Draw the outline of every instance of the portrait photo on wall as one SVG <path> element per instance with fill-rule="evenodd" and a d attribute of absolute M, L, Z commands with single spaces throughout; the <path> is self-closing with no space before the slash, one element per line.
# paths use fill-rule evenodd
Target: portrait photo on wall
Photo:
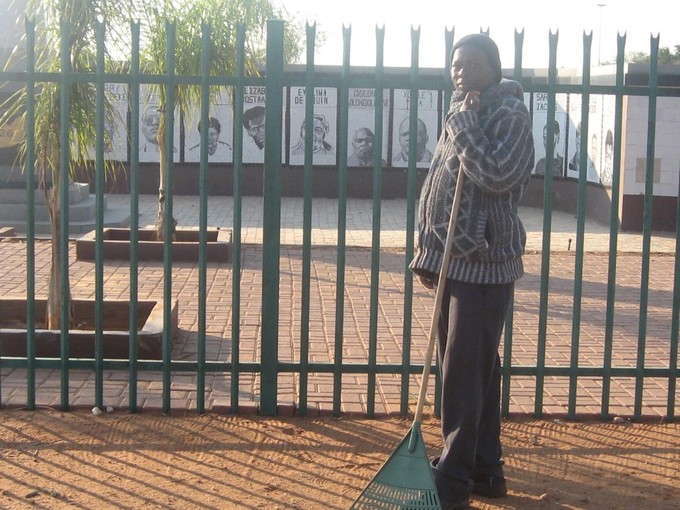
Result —
<path fill-rule="evenodd" d="M 555 106 L 554 121 L 552 126 L 553 148 L 552 156 L 547 154 L 549 138 L 551 131 L 548 124 L 548 93 L 535 93 L 532 102 L 533 135 L 535 143 L 535 162 L 534 175 L 545 175 L 548 167 L 552 164 L 552 176 L 563 177 L 565 174 L 565 149 L 567 114 L 567 94 L 557 94 L 555 100 Z"/>
<path fill-rule="evenodd" d="M 13 152 L 17 151 L 21 141 L 24 137 L 24 129 L 21 118 L 20 116 L 15 116 L 0 132 L 0 150 L 7 150 Z M 5 102 L 11 98 L 10 93 L 4 94 L 0 90 L 0 117 L 6 114 L 10 104 Z"/>
<path fill-rule="evenodd" d="M 232 142 L 233 138 L 233 111 L 230 91 L 223 88 L 219 91 L 209 109 L 207 128 L 207 143 L 208 161 L 213 162 L 233 162 Z M 203 127 L 200 117 L 200 105 L 196 105 L 184 115 L 184 162 L 200 162 L 201 149 L 201 135 L 203 131 Z"/>
<path fill-rule="evenodd" d="M 139 131 L 140 135 L 139 148 L 139 162 L 159 162 L 160 158 L 158 136 L 158 132 L 161 116 L 164 114 L 162 110 L 157 96 L 147 84 L 140 87 L 140 108 Z M 174 116 L 173 146 L 172 150 L 174 163 L 179 160 L 180 134 L 180 113 L 176 111 Z"/>
<path fill-rule="evenodd" d="M 305 149 L 307 142 L 312 145 L 313 164 L 318 165 L 336 165 L 336 157 L 337 89 L 328 87 L 318 87 L 314 89 L 314 112 L 312 120 L 312 133 L 306 133 L 305 111 L 306 96 L 305 87 L 291 87 L 289 100 L 290 138 L 289 163 L 293 165 L 304 165 Z"/>
<path fill-rule="evenodd" d="M 129 106 L 128 101 L 128 85 L 121 83 L 105 83 L 105 97 L 111 109 L 105 112 L 104 120 L 103 141 L 104 159 L 110 161 L 118 161 L 123 162 L 127 161 L 128 153 L 128 138 L 127 115 Z M 87 150 L 88 159 L 96 160 L 96 146 L 94 145 Z"/>
<path fill-rule="evenodd" d="M 432 159 L 438 136 L 439 124 L 439 92 L 434 90 L 419 90 L 417 99 L 418 113 L 417 125 L 414 132 L 411 131 L 410 120 L 410 113 L 411 105 L 410 90 L 396 89 L 394 93 L 394 99 L 392 131 L 392 155 L 391 162 L 393 167 L 407 167 L 409 162 L 409 150 L 411 135 L 416 137 L 415 159 L 417 168 L 428 168 Z"/>
<path fill-rule="evenodd" d="M 127 161 L 128 151 L 128 142 L 127 113 L 129 108 L 128 91 L 128 85 L 121 83 L 107 83 L 105 86 L 105 92 L 112 109 L 112 114 L 105 117 L 104 126 L 105 131 L 104 144 L 104 155 L 105 159 L 116 161 Z"/>
<path fill-rule="evenodd" d="M 566 155 L 567 166 L 566 171 L 566 176 L 574 178 L 579 178 L 580 161 L 583 146 L 582 143 L 582 96 L 579 94 L 568 94 L 568 112 L 567 133 L 568 139 Z"/>
<path fill-rule="evenodd" d="M 361 88 L 349 88 L 348 135 L 349 139 L 347 161 L 348 167 L 374 167 L 376 149 L 380 148 L 382 166 L 386 166 L 388 148 L 389 132 L 390 95 L 388 90 L 383 91 L 382 103 L 383 107 L 382 116 L 382 138 L 379 144 L 374 135 L 378 130 L 376 126 L 375 89 Z"/>
<path fill-rule="evenodd" d="M 589 127 L 588 138 L 586 142 L 586 146 L 588 153 L 588 162 L 587 181 L 596 183 L 600 182 L 600 174 L 602 167 L 603 151 L 602 149 L 604 144 L 602 135 L 603 121 L 603 95 L 591 95 L 588 120 Z"/>
<path fill-rule="evenodd" d="M 262 86 L 248 86 L 244 87 L 242 124 L 243 134 L 243 163 L 264 163 L 264 158 L 265 132 L 266 118 L 265 106 L 266 102 L 266 89 Z"/>
<path fill-rule="evenodd" d="M 614 169 L 613 167 L 614 145 L 615 113 L 615 96 L 611 95 L 604 95 L 602 98 L 602 145 L 601 149 L 602 157 L 602 163 L 601 170 L 599 174 L 601 183 L 605 186 L 611 186 L 612 182 Z"/>

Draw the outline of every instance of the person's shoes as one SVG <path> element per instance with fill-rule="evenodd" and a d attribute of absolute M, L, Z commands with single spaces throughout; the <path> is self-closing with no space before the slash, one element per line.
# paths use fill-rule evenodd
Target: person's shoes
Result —
<path fill-rule="evenodd" d="M 471 509 L 468 498 L 461 499 L 456 501 L 440 496 L 440 502 L 441 510 L 466 510 Z"/>
<path fill-rule="evenodd" d="M 468 483 L 464 483 L 459 480 L 449 477 L 436 468 L 438 458 L 431 463 L 433 470 L 433 475 L 437 489 L 438 496 L 440 501 L 441 510 L 466 510 L 471 508 L 469 505 L 469 498 L 471 487 Z"/>
<path fill-rule="evenodd" d="M 439 496 L 440 506 L 441 510 L 467 510 L 472 508 L 469 505 L 469 500 L 467 499 L 455 501 L 448 500 Z M 426 508 L 431 508 L 432 501 L 428 498 L 418 498 L 418 499 L 407 501 L 400 507 L 406 510 L 416 510 Z"/>
<path fill-rule="evenodd" d="M 503 476 L 483 475 L 473 475 L 474 484 L 472 489 L 472 493 L 487 498 L 501 498 L 507 495 L 507 485 L 506 480 Z"/>

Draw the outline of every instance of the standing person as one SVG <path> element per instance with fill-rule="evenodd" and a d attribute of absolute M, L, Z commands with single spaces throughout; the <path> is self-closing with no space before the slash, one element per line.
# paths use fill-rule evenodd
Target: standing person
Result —
<path fill-rule="evenodd" d="M 522 256 L 527 235 L 516 213 L 516 206 L 526 186 L 534 164 L 534 148 L 530 116 L 523 102 L 523 92 L 519 83 L 502 79 L 498 48 L 492 39 L 483 34 L 473 34 L 460 39 L 453 47 L 451 75 L 455 89 L 442 133 L 420 197 L 418 248 L 410 266 L 427 289 L 433 288 L 440 269 L 458 173 L 464 172 L 463 192 L 454 239 L 451 265 L 447 268 L 443 302 L 439 311 L 438 350 L 442 381 L 442 402 L 441 423 L 444 445 L 441 455 L 431 462 L 437 489 L 444 510 L 468 508 L 470 493 L 491 497 L 503 497 L 507 492 L 500 439 L 500 361 L 498 349 L 508 307 L 513 295 L 514 282 L 523 275 Z"/>

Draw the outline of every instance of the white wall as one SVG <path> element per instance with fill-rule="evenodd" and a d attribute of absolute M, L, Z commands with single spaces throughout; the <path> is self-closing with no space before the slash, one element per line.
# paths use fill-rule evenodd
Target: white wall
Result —
<path fill-rule="evenodd" d="M 680 171 L 680 98 L 661 97 L 657 101 L 656 124 L 655 163 L 656 168 L 653 187 L 654 195 L 672 197 L 678 195 L 678 175 Z M 624 101 L 624 168 L 623 193 L 629 195 L 645 194 L 645 176 L 644 171 L 646 162 L 648 131 L 648 98 L 635 96 L 629 96 Z"/>

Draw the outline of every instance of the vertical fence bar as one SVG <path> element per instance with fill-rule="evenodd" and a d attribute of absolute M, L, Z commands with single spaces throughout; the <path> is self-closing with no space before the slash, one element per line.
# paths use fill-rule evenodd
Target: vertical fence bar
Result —
<path fill-rule="evenodd" d="M 412 306 L 413 298 L 413 274 L 410 270 L 409 266 L 414 254 L 415 211 L 417 176 L 415 165 L 409 165 L 407 169 L 407 192 L 405 260 L 404 277 L 404 298 L 402 357 L 401 389 L 400 400 L 400 414 L 405 417 L 408 413 L 409 407 L 410 368 L 411 360 Z M 409 72 L 410 90 L 410 98 L 416 97 L 418 92 L 418 52 L 411 51 L 411 64 Z M 447 53 L 445 64 L 445 70 L 450 69 L 450 60 Z M 376 163 L 380 161 L 381 154 L 376 152 Z M 376 111 L 376 125 L 383 118 L 378 116 Z M 376 140 L 382 140 L 382 128 L 380 136 L 376 133 Z M 446 31 L 445 37 L 453 33 Z M 380 90 L 382 99 L 382 83 Z M 379 63 L 382 69 L 382 59 Z M 380 113 L 382 117 L 382 107 Z M 415 138 L 411 135 L 410 139 Z"/>
<path fill-rule="evenodd" d="M 380 247 L 382 184 L 382 166 L 374 164 L 373 173 L 373 191 L 372 198 L 373 202 L 372 221 L 371 266 L 371 282 L 369 302 L 369 336 L 368 340 L 367 417 L 372 418 L 375 414 L 375 402 L 377 379 L 376 375 L 377 357 L 378 316 L 379 310 L 378 304 L 380 285 Z M 377 52 L 382 54 L 383 50 L 384 30 L 376 33 L 376 42 L 379 46 Z M 382 89 L 382 68 L 376 84 Z M 413 48 L 413 34 L 412 36 L 412 50 Z"/>
<path fill-rule="evenodd" d="M 415 210 L 417 179 L 417 173 L 410 166 L 407 170 L 406 224 L 404 283 L 403 326 L 402 339 L 402 360 L 400 406 L 400 415 L 407 416 L 409 409 L 410 368 L 411 362 L 413 298 L 414 283 L 412 271 L 408 268 L 414 255 Z M 417 79 L 416 64 L 412 53 L 409 75 L 412 92 L 417 86 Z M 451 69 L 447 51 L 444 64 L 445 74 L 442 81 L 446 81 L 447 69 Z M 453 33 L 446 28 L 444 41 L 449 42 L 449 35 Z M 376 125 L 383 118 L 378 116 L 376 111 Z M 382 138 L 376 135 L 376 142 Z M 376 158 L 381 155 L 376 152 Z M 380 63 L 382 67 L 382 57 Z"/>
<path fill-rule="evenodd" d="M 239 371 L 240 355 L 240 317 L 241 295 L 241 241 L 242 231 L 241 227 L 242 201 L 243 147 L 243 130 L 234 128 L 234 135 L 233 218 L 232 247 L 232 331 L 231 349 L 232 353 L 231 384 L 231 408 L 234 413 L 238 412 L 239 402 L 239 387 L 240 375 Z M 237 77 L 234 97 L 235 113 L 234 126 L 241 126 L 243 121 L 244 74 L 245 34 L 245 28 L 244 24 L 238 24 L 237 29 L 236 63 Z"/>
<path fill-rule="evenodd" d="M 139 231 L 139 122 L 140 82 L 139 78 L 140 68 L 140 24 L 134 21 L 131 25 L 131 34 L 132 42 L 129 95 L 131 103 L 130 108 L 130 224 L 130 283 L 129 338 L 129 391 L 129 410 L 132 414 L 137 411 L 137 386 L 138 378 L 137 353 L 138 337 L 137 333 L 138 307 L 138 253 Z"/>
<path fill-rule="evenodd" d="M 96 51 L 97 55 L 96 78 L 96 112 L 95 116 L 96 132 L 95 157 L 95 262 L 95 406 L 103 409 L 103 398 L 104 388 L 103 378 L 104 370 L 103 366 L 104 296 L 104 281 L 103 240 L 105 172 L 104 163 L 104 125 L 106 109 L 105 98 L 105 32 L 103 23 L 97 20 L 96 27 Z"/>
<path fill-rule="evenodd" d="M 552 191 L 554 158 L 546 156 L 546 166 L 544 178 L 542 253 L 538 335 L 536 384 L 535 393 L 535 404 L 534 415 L 538 417 L 542 416 L 543 410 L 547 333 L 548 306 L 550 271 L 550 255 L 552 212 Z M 554 150 L 555 93 L 554 89 L 556 82 L 556 54 L 558 34 L 551 31 L 549 35 L 550 52 L 549 57 L 549 84 L 547 122 L 547 134 L 546 155 L 552 154 Z"/>
<path fill-rule="evenodd" d="M 311 277 L 312 212 L 313 167 L 311 162 L 305 161 L 304 171 L 303 236 L 303 245 L 301 291 L 302 300 L 301 309 L 300 369 L 299 413 L 303 416 L 307 415 L 309 348 L 310 293 Z M 316 25 L 307 24 L 306 28 L 307 40 L 307 50 L 305 82 L 305 91 L 314 90 L 314 58 Z M 311 118 L 313 114 L 313 100 L 309 101 L 307 96 L 305 106 L 305 118 Z"/>
<path fill-rule="evenodd" d="M 69 149 L 70 127 L 70 89 L 71 79 L 70 56 L 70 26 L 67 22 L 61 21 L 61 67 L 60 88 L 60 158 L 58 176 L 53 185 L 59 183 L 58 196 L 60 215 L 59 222 L 58 243 L 61 254 L 59 270 L 61 274 L 61 287 L 60 292 L 61 302 L 60 327 L 61 381 L 61 408 L 65 411 L 69 410 L 69 363 L 70 351 L 69 347 L 70 311 L 69 254 L 69 173 L 70 153 Z M 52 250 L 56 248 L 53 241 Z M 52 232 L 53 240 L 56 233 Z"/>
<path fill-rule="evenodd" d="M 347 172 L 346 164 L 344 168 L 339 168 L 338 175 L 338 217 L 337 236 L 338 240 L 337 251 L 335 311 L 334 352 L 333 383 L 333 416 L 339 416 L 341 412 L 342 374 L 344 334 L 344 311 L 346 244 L 347 194 Z M 351 39 L 351 26 L 348 30 L 343 27 L 343 61 L 349 58 L 349 47 Z M 343 73 L 348 73 L 349 59 L 343 68 Z"/>
<path fill-rule="evenodd" d="M 514 287 L 508 308 L 504 330 L 503 353 L 503 358 L 501 370 L 502 383 L 501 388 L 501 415 L 505 417 L 509 416 L 511 376 L 514 318 Z M 513 75 L 514 80 L 521 83 L 522 79 L 522 64 L 523 42 L 524 31 L 519 32 L 515 29 L 515 57 Z"/>
<path fill-rule="evenodd" d="M 261 407 L 261 414 L 268 416 L 276 415 L 277 409 L 279 295 L 280 259 L 281 163 L 282 132 L 278 127 L 282 125 L 283 93 L 283 64 L 284 22 L 279 20 L 270 20 L 267 24 L 266 99 L 266 115 L 267 123 L 270 127 L 265 143 L 264 188 L 264 208 L 262 288 Z"/>
<path fill-rule="evenodd" d="M 27 406 L 29 410 L 35 410 L 36 405 L 35 328 L 36 317 L 35 304 L 35 161 L 35 22 L 25 19 L 26 35 L 27 108 L 26 115 L 26 156 L 24 172 L 26 176 L 27 218 L 26 250 L 27 258 L 26 264 L 27 270 L 27 295 L 26 326 L 27 336 L 26 341 L 27 363 Z"/>
<path fill-rule="evenodd" d="M 515 51 L 514 60 L 513 75 L 513 79 L 520 82 L 524 79 L 523 78 L 522 73 L 523 69 L 522 65 L 523 57 L 524 29 L 520 33 L 515 29 L 514 37 Z"/>
<path fill-rule="evenodd" d="M 163 298 L 164 302 L 163 317 L 164 325 L 162 337 L 162 365 L 163 369 L 162 380 L 162 408 L 164 413 L 169 412 L 171 407 L 171 361 L 172 339 L 171 334 L 172 314 L 172 245 L 174 233 L 173 198 L 173 182 L 174 152 L 173 148 L 174 138 L 175 71 L 174 66 L 175 61 L 176 23 L 166 22 L 167 39 L 165 83 L 165 110 L 163 114 L 165 118 L 165 166 L 161 169 L 165 177 L 165 206 L 164 229 L 163 262 L 164 269 L 163 288 Z"/>
<path fill-rule="evenodd" d="M 446 28 L 445 31 L 445 58 L 443 80 L 443 109 L 448 112 L 454 87 L 451 74 L 452 52 L 455 34 L 455 30 Z M 441 415 L 441 383 L 440 370 L 434 370 L 435 385 L 434 383 L 434 415 L 438 417 Z M 438 367 L 438 358 L 434 359 Z M 415 203 L 412 205 L 415 210 Z"/>
<path fill-rule="evenodd" d="M 642 412 L 642 407 L 645 363 L 645 355 L 647 328 L 647 317 L 649 289 L 651 240 L 652 228 L 652 213 L 654 174 L 654 149 L 656 133 L 657 83 L 659 36 L 651 38 L 650 64 L 649 75 L 648 131 L 647 142 L 645 190 L 644 201 L 642 258 L 640 294 L 640 306 L 636 371 L 634 410 L 634 419 L 640 419 Z"/>
<path fill-rule="evenodd" d="M 676 233 L 675 248 L 674 281 L 670 346 L 669 369 L 668 392 L 666 418 L 670 421 L 674 419 L 675 415 L 677 374 L 678 370 L 678 341 L 680 325 L 680 222 L 680 179 L 678 185 L 678 195 L 679 199 L 676 202 Z"/>
<path fill-rule="evenodd" d="M 568 409 L 567 414 L 570 419 L 574 419 L 576 415 L 578 384 L 579 352 L 582 303 L 582 287 L 584 256 L 586 197 L 586 180 L 579 180 L 578 186 L 577 209 L 576 253 L 575 258 L 573 295 L 572 331 L 571 340 L 571 352 L 569 377 Z"/>
<path fill-rule="evenodd" d="M 339 416 L 341 412 L 342 371 L 344 340 L 344 323 L 345 275 L 344 271 L 346 242 L 345 233 L 347 198 L 346 192 L 347 172 L 347 148 L 349 91 L 348 87 L 350 67 L 351 27 L 343 27 L 343 64 L 341 73 L 340 86 L 338 90 L 339 112 L 338 138 L 339 172 L 339 199 L 338 210 L 342 209 L 342 229 L 338 228 L 342 233 L 342 239 L 338 238 L 338 279 L 336 287 L 336 322 L 334 350 L 333 416 Z"/>
<path fill-rule="evenodd" d="M 606 420 L 609 416 L 609 410 L 611 379 L 611 372 L 613 348 L 613 336 L 616 295 L 617 261 L 618 232 L 620 227 L 619 216 L 619 197 L 622 172 L 621 165 L 623 110 L 623 91 L 624 79 L 625 45 L 626 38 L 625 33 L 623 36 L 619 35 L 617 41 L 617 64 L 615 110 L 615 126 L 611 201 L 608 275 L 605 333 L 604 339 L 603 378 L 601 404 L 601 417 Z"/>
<path fill-rule="evenodd" d="M 199 195 L 199 242 L 198 263 L 199 267 L 198 298 L 198 338 L 197 367 L 197 410 L 200 414 L 205 412 L 206 353 L 206 322 L 207 312 L 206 308 L 207 282 L 207 258 L 206 254 L 207 236 L 208 203 L 207 192 L 208 146 L 210 95 L 209 77 L 210 73 L 210 46 L 211 28 L 207 23 L 202 23 L 201 78 L 201 89 L 200 124 L 203 128 L 200 133 Z"/>

